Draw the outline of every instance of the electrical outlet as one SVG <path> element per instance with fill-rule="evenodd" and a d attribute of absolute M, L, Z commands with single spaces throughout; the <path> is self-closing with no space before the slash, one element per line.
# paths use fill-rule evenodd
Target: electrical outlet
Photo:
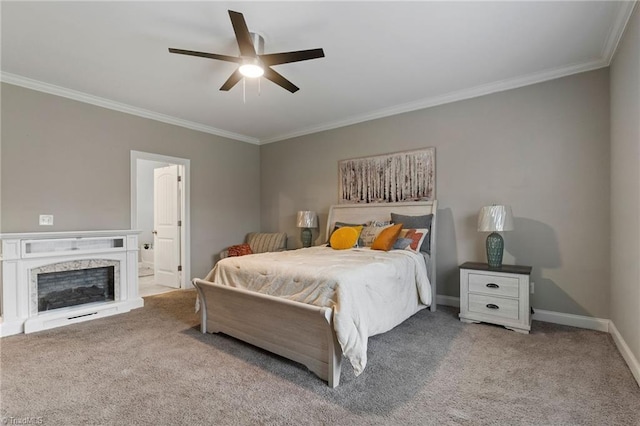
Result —
<path fill-rule="evenodd" d="M 44 226 L 52 226 L 53 224 L 53 215 L 40 215 L 39 218 L 39 225 Z"/>
<path fill-rule="evenodd" d="M 535 284 L 536 283 L 532 282 L 530 284 L 530 293 L 533 294 L 535 293 Z"/>

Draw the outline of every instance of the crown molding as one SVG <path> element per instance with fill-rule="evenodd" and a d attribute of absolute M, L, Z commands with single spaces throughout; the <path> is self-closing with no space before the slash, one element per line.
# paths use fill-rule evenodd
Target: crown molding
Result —
<path fill-rule="evenodd" d="M 626 27 L 630 19 L 637 2 L 635 1 L 624 1 L 620 6 L 616 18 L 612 24 L 607 39 L 604 44 L 601 56 L 606 61 L 607 65 L 611 64 L 619 43 L 622 38 Z"/>
<path fill-rule="evenodd" d="M 231 139 L 249 143 L 259 145 L 260 141 L 256 138 L 219 129 L 194 122 L 151 111 L 78 91 L 47 83 L 17 75 L 5 72 L 0 72 L 0 81 L 5 83 L 23 87 L 37 91 L 55 95 L 113 110 L 149 119 L 186 128 Z"/>
<path fill-rule="evenodd" d="M 339 128 L 396 115 L 469 99 L 518 88 L 605 67 L 610 64 L 606 59 L 594 61 L 546 71 L 478 86 L 438 96 L 431 97 L 355 116 L 342 120 L 335 121 L 264 139 L 260 139 L 226 131 L 197 123 L 146 110 L 73 90 L 4 72 L 0 73 L 0 81 L 55 95 L 154 120 L 257 145 L 263 145 L 306 135 Z"/>
<path fill-rule="evenodd" d="M 345 120 L 336 121 L 267 139 L 261 139 L 260 145 L 266 144 L 347 126 L 409 112 L 469 99 L 522 87 L 601 68 L 608 66 L 606 60 L 597 60 L 591 62 L 545 71 L 511 79 L 496 82 L 432 97 L 379 110 L 364 114 L 351 117 Z"/>

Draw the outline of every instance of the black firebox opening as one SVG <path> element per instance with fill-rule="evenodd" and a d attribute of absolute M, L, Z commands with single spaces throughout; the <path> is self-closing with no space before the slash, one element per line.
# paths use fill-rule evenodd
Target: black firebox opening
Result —
<path fill-rule="evenodd" d="M 105 267 L 91 268 L 38 274 L 37 278 L 38 292 L 38 312 L 50 310 L 96 302 L 114 301 L 115 271 L 114 265 Z"/>

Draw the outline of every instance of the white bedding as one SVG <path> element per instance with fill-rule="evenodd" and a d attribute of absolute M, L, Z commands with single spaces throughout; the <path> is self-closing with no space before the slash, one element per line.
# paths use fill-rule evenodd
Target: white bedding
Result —
<path fill-rule="evenodd" d="M 267 253 L 221 259 L 207 276 L 205 280 L 289 299 L 318 306 L 332 308 L 334 313 L 334 327 L 344 355 L 349 359 L 357 375 L 363 371 L 367 362 L 367 337 L 388 331 L 431 303 L 431 291 L 424 258 L 421 254 L 405 250 L 380 251 L 363 248 L 336 250 L 325 247 L 313 247 L 277 253 Z"/>

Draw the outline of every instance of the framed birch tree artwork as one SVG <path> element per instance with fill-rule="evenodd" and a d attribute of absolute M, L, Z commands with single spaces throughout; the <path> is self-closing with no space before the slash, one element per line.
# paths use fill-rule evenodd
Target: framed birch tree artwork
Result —
<path fill-rule="evenodd" d="M 426 149 L 344 160 L 339 161 L 339 203 L 383 203 L 417 201 L 429 201 L 435 199 L 435 148 L 426 148 Z"/>

